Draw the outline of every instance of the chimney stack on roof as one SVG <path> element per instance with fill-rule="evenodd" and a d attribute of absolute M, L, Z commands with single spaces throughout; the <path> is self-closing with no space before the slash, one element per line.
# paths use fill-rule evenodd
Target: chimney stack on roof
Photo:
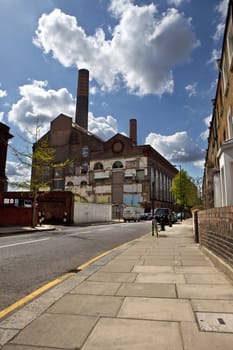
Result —
<path fill-rule="evenodd" d="M 135 119 L 130 119 L 130 139 L 132 140 L 132 144 L 133 146 L 137 146 L 137 120 Z"/>
<path fill-rule="evenodd" d="M 77 95 L 76 107 L 75 120 L 76 124 L 77 124 L 88 131 L 88 109 L 89 89 L 89 71 L 86 69 L 80 69 L 79 72 L 78 80 Z"/>

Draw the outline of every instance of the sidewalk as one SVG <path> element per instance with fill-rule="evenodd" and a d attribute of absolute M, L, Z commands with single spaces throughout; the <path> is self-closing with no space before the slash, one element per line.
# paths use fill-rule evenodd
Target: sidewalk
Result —
<path fill-rule="evenodd" d="M 76 274 L 72 274 L 69 278 L 0 322 L 0 338 L 1 350 L 59 350 L 63 349 L 90 350 L 214 350 L 233 350 L 233 283 L 209 261 L 194 242 L 191 218 L 161 232 L 158 238 L 149 234 L 122 247 L 103 257 Z"/>

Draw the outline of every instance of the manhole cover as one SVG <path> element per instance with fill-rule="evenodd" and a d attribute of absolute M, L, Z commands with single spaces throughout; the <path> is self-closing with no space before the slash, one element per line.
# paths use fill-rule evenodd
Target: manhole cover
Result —
<path fill-rule="evenodd" d="M 196 312 L 197 318 L 201 331 L 218 332 L 229 333 L 233 333 L 233 314 L 229 314 L 223 313 L 225 314 L 219 313 L 206 313 Z"/>

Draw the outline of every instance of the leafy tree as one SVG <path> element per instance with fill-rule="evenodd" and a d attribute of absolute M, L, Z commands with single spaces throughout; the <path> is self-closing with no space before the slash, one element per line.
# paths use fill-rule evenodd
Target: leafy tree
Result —
<path fill-rule="evenodd" d="M 187 173 L 185 170 L 181 169 L 174 178 L 172 184 L 171 191 L 174 197 L 177 204 L 185 207 L 190 208 L 199 202 L 198 201 L 197 187 L 195 184 L 193 180 Z"/>
<path fill-rule="evenodd" d="M 47 135 L 38 141 L 34 143 L 28 140 L 23 139 L 26 144 L 25 151 L 21 151 L 17 149 L 12 145 L 10 147 L 14 156 L 15 156 L 18 162 L 26 167 L 31 170 L 31 179 L 26 179 L 23 181 L 16 182 L 16 181 L 9 183 L 14 187 L 27 190 L 32 192 L 33 199 L 33 203 L 35 204 L 37 200 L 40 188 L 50 187 L 51 183 L 51 176 L 46 176 L 47 172 L 49 172 L 53 169 L 57 167 L 65 167 L 72 163 L 69 159 L 64 162 L 56 163 L 54 161 L 55 150 L 49 146 L 49 141 Z M 35 227 L 36 221 L 36 210 L 35 205 L 33 205 L 33 213 L 32 226 Z M 31 147 L 31 151 L 29 151 L 29 144 Z"/>

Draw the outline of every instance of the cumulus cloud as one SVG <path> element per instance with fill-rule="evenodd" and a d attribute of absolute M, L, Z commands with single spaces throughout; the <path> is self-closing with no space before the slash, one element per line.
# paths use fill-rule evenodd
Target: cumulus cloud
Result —
<path fill-rule="evenodd" d="M 0 98 L 3 98 L 7 96 L 7 91 L 5 90 L 0 89 Z M 3 121 L 4 113 L 5 112 L 1 112 L 0 110 L 0 122 Z M 0 85 L 1 87 L 1 82 Z"/>
<path fill-rule="evenodd" d="M 206 125 L 207 129 L 203 132 L 201 133 L 201 137 L 205 142 L 208 139 L 209 135 L 209 129 L 210 123 L 212 119 L 212 115 L 207 116 L 204 120 L 204 124 Z"/>
<path fill-rule="evenodd" d="M 16 187 L 12 184 L 18 183 L 22 183 L 26 182 L 30 183 L 31 172 L 31 168 L 27 168 L 21 163 L 13 161 L 8 161 L 6 165 L 6 174 L 8 178 L 8 191 L 12 191 L 16 190 Z M 25 188 L 17 188 L 17 190 L 25 190 Z"/>
<path fill-rule="evenodd" d="M 167 0 L 167 1 L 169 5 L 173 5 L 177 7 L 181 5 L 186 2 L 188 2 L 189 4 L 190 0 Z"/>
<path fill-rule="evenodd" d="M 172 70 L 175 65 L 189 60 L 193 49 L 200 45 L 193 31 L 191 20 L 174 8 L 168 10 L 160 15 L 155 4 L 136 6 L 131 0 L 111 0 L 109 10 L 116 19 L 117 23 L 111 31 L 111 39 L 107 41 L 103 28 L 96 28 L 94 35 L 87 35 L 85 31 L 79 24 L 75 17 L 68 15 L 57 9 L 47 14 L 43 14 L 38 21 L 38 26 L 33 41 L 35 45 L 42 49 L 45 54 L 50 54 L 65 67 L 76 66 L 89 69 L 92 77 L 96 80 L 103 90 L 112 90 L 118 88 L 120 84 L 124 84 L 130 93 L 138 95 L 172 93 L 174 88 Z"/>
<path fill-rule="evenodd" d="M 0 89 L 0 98 L 2 98 L 6 96 L 7 96 L 7 91 L 5 90 Z"/>
<path fill-rule="evenodd" d="M 220 21 L 218 24 L 213 38 L 214 38 L 215 41 L 217 41 L 222 38 L 222 36 L 224 32 L 225 25 L 225 21 L 227 13 L 228 5 L 229 0 L 223 0 L 216 6 L 216 10 L 217 12 L 220 16 Z"/>
<path fill-rule="evenodd" d="M 118 131 L 118 125 L 117 121 L 114 117 L 110 116 L 102 117 L 94 117 L 92 113 L 89 112 L 89 118 L 88 123 L 89 127 L 89 131 L 101 138 L 101 139 L 106 141 L 108 139 L 115 135 Z"/>
<path fill-rule="evenodd" d="M 181 163 L 198 162 L 204 158 L 204 150 L 200 149 L 198 145 L 197 146 L 189 136 L 186 131 L 181 131 L 183 132 L 178 132 L 172 135 L 162 135 L 154 133 L 150 133 L 147 137 L 145 143 L 150 145 L 167 159 L 172 163 Z"/>
<path fill-rule="evenodd" d="M 71 94 L 64 88 L 57 90 L 48 89 L 48 81 L 32 81 L 32 82 L 19 87 L 20 99 L 16 103 L 12 105 L 11 109 L 8 114 L 8 121 L 18 126 L 20 130 L 27 133 L 35 137 L 37 127 L 40 128 L 41 135 L 45 133 L 48 129 L 50 122 L 61 113 L 64 113 L 70 115 L 74 115 L 75 106 L 75 102 Z"/>
<path fill-rule="evenodd" d="M 185 87 L 185 89 L 188 93 L 189 98 L 190 97 L 198 95 L 197 94 L 197 82 L 192 83 L 194 84 L 190 84 Z"/>

